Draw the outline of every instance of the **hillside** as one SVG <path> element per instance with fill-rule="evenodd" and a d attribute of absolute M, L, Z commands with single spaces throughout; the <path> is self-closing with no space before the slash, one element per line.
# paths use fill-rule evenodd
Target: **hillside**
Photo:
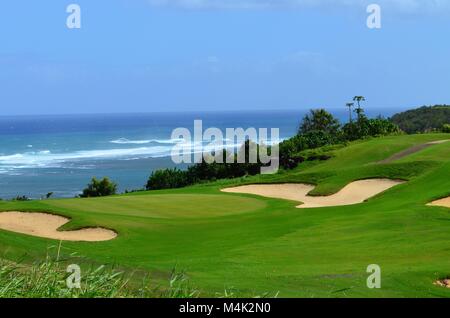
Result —
<path fill-rule="evenodd" d="M 449 138 L 449 134 L 423 134 L 384 137 L 350 143 L 347 147 L 335 150 L 332 158 L 326 161 L 305 162 L 295 169 L 274 175 L 265 175 L 221 181 L 173 190 L 144 192 L 100 198 L 56 199 L 21 202 L 0 201 L 0 211 L 41 211 L 69 217 L 71 221 L 62 227 L 67 230 L 90 226 L 100 226 L 117 230 L 117 238 L 103 242 L 63 242 L 61 252 L 65 258 L 74 253 L 80 256 L 70 262 L 93 262 L 97 264 L 115 264 L 129 271 L 144 270 L 150 272 L 153 285 L 165 282 L 174 266 L 187 272 L 191 281 L 201 292 L 201 296 L 218 296 L 228 289 L 245 296 L 279 293 L 279 297 L 450 297 L 450 289 L 432 285 L 436 280 L 450 275 L 450 217 L 448 208 L 426 204 L 450 195 L 450 142 L 435 143 Z M 335 193 L 352 181 L 372 178 L 386 178 L 407 181 L 362 203 L 354 205 L 303 209 L 296 208 L 297 202 L 245 194 L 222 193 L 220 189 L 252 183 L 289 183 L 300 182 L 316 185 L 312 194 L 327 195 Z M 3 258 L 31 261 L 44 258 L 51 246 L 56 246 L 58 241 L 0 230 L 0 252 Z M 369 264 L 378 264 L 382 270 L 382 289 L 368 289 L 366 284 L 367 274 L 366 269 Z M 432 142 L 431 146 L 422 149 L 417 146 Z M 380 163 L 387 158 L 395 158 L 386 163 Z"/>
<path fill-rule="evenodd" d="M 434 106 L 424 106 L 417 109 L 410 110 L 400 113 L 394 115 L 391 119 L 392 122 L 397 125 L 405 132 L 410 134 L 413 133 L 419 133 L 433 131 L 442 129 L 444 124 L 450 124 L 450 105 L 438 105 Z"/>

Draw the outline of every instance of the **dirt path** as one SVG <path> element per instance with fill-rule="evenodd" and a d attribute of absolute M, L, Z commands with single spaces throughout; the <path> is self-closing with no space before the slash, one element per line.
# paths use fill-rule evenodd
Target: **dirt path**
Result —
<path fill-rule="evenodd" d="M 39 213 L 17 212 L 14 211 L 10 212 L 0 212 L 0 229 L 35 236 L 59 240 L 74 241 L 84 241 L 88 242 L 105 241 L 113 239 L 118 235 L 114 231 L 102 228 L 89 228 L 72 231 L 58 231 L 58 228 L 70 221 L 69 219 L 63 217 L 45 213 Z"/>
<path fill-rule="evenodd" d="M 388 158 L 378 162 L 378 163 L 383 164 L 390 163 L 397 160 L 401 159 L 407 156 L 420 151 L 434 145 L 439 144 L 441 144 L 450 141 L 450 140 L 442 140 L 438 141 L 435 141 L 423 144 L 417 145 L 400 152 L 395 154 Z"/>
<path fill-rule="evenodd" d="M 314 189 L 314 186 L 303 184 L 269 184 L 249 185 L 231 188 L 222 189 L 223 192 L 232 193 L 240 193 L 253 194 L 273 198 L 285 199 L 304 203 L 296 208 L 308 208 L 351 205 L 361 203 L 370 198 L 391 188 L 405 182 L 396 180 L 384 179 L 370 179 L 368 180 L 361 180 L 350 183 L 337 193 L 329 196 L 314 197 L 307 194 Z"/>

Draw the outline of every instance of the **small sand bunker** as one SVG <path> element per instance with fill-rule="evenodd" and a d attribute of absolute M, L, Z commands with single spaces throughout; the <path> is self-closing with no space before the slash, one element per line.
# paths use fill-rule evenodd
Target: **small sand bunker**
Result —
<path fill-rule="evenodd" d="M 434 201 L 428 204 L 428 205 L 433 206 L 438 206 L 450 208 L 450 195 L 449 197 Z"/>
<path fill-rule="evenodd" d="M 404 181 L 400 181 L 387 179 L 371 179 L 352 182 L 346 186 L 337 193 L 329 196 L 314 197 L 307 194 L 314 189 L 314 186 L 303 184 L 271 184 L 249 185 L 224 189 L 221 191 L 231 193 L 240 193 L 253 194 L 273 198 L 285 199 L 295 201 L 303 202 L 302 205 L 297 206 L 297 208 L 311 208 L 350 205 L 361 203 L 368 199 L 397 185 L 404 183 Z"/>
<path fill-rule="evenodd" d="M 443 280 L 439 280 L 434 283 L 434 285 L 440 286 L 443 287 L 450 288 L 450 279 L 441 279 Z"/>
<path fill-rule="evenodd" d="M 116 237 L 117 235 L 114 231 L 102 228 L 88 228 L 72 231 L 58 231 L 58 228 L 70 221 L 69 219 L 63 217 L 45 213 L 11 212 L 0 212 L 0 229 L 6 230 L 29 235 L 58 240 L 75 241 L 84 241 L 88 242 L 105 241 L 110 240 Z"/>

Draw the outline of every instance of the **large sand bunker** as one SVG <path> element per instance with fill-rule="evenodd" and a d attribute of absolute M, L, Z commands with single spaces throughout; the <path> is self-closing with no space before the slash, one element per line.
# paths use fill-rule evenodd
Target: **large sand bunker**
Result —
<path fill-rule="evenodd" d="M 450 208 L 450 196 L 439 200 L 434 201 L 428 204 L 428 205 L 433 206 L 438 206 Z"/>
<path fill-rule="evenodd" d="M 402 181 L 387 179 L 369 179 L 352 182 L 346 186 L 337 193 L 329 196 L 323 196 L 317 197 L 309 196 L 308 193 L 314 189 L 314 186 L 303 184 L 268 184 L 248 185 L 231 188 L 222 189 L 223 192 L 234 193 L 240 193 L 253 194 L 273 198 L 285 199 L 304 203 L 296 208 L 311 208 L 350 205 L 361 203 L 374 196 L 404 182 Z"/>
<path fill-rule="evenodd" d="M 117 236 L 117 235 L 114 231 L 102 228 L 88 228 L 72 231 L 57 231 L 61 226 L 69 222 L 69 219 L 63 217 L 45 213 L 12 212 L 0 212 L 0 229 L 6 230 L 29 235 L 59 240 L 74 241 L 82 241 L 91 242 L 111 240 Z"/>

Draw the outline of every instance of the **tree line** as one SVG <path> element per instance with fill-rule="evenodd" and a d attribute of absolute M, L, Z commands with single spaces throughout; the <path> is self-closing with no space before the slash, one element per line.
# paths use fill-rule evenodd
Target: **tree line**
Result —
<path fill-rule="evenodd" d="M 349 112 L 348 122 L 341 124 L 338 119 L 324 109 L 313 109 L 301 119 L 297 134 L 279 144 L 279 160 L 281 168 L 287 170 L 296 168 L 301 162 L 316 160 L 326 160 L 330 158 L 330 154 L 326 150 L 327 146 L 335 146 L 351 141 L 373 137 L 406 133 L 425 132 L 434 129 L 450 132 L 450 107 L 443 105 L 431 107 L 424 107 L 396 115 L 389 119 L 385 119 L 380 116 L 376 118 L 368 118 L 362 105 L 366 100 L 364 96 L 355 96 L 352 101 L 345 104 Z M 223 179 L 229 179 L 259 174 L 263 165 L 259 160 L 255 163 L 248 163 L 249 153 L 252 148 L 250 144 L 254 142 L 248 139 L 238 151 L 244 151 L 246 158 L 246 163 L 237 163 L 237 154 L 231 154 L 224 149 L 221 154 L 224 158 L 223 163 L 208 162 L 204 159 L 199 163 L 190 166 L 185 170 L 170 168 L 153 171 L 148 179 L 145 190 L 155 190 L 179 188 L 195 184 Z M 117 185 L 107 178 L 100 180 L 93 178 L 88 186 L 80 196 L 89 197 L 110 195 L 116 193 Z M 236 156 L 231 164 L 226 158 L 231 155 Z M 257 155 L 259 150 L 260 145 L 256 145 Z"/>
<path fill-rule="evenodd" d="M 433 106 L 424 106 L 417 109 L 409 110 L 392 116 L 391 121 L 398 126 L 404 131 L 409 134 L 418 133 L 423 133 L 437 131 L 450 132 L 450 105 L 437 105 Z"/>
<path fill-rule="evenodd" d="M 373 119 L 367 118 L 361 105 L 366 99 L 362 96 L 354 96 L 354 103 L 345 104 L 349 109 L 349 122 L 343 125 L 330 113 L 323 109 L 311 110 L 301 121 L 297 135 L 279 144 L 280 167 L 284 169 L 292 169 L 305 160 L 325 160 L 329 158 L 328 154 L 319 152 L 315 153 L 302 154 L 303 151 L 341 143 L 373 136 L 396 134 L 401 132 L 397 126 L 388 120 L 380 117 Z M 255 163 L 237 163 L 235 159 L 234 163 L 207 163 L 204 159 L 202 162 L 191 166 L 186 170 L 181 170 L 176 168 L 159 170 L 152 172 L 146 186 L 146 190 L 154 190 L 185 187 L 193 184 L 220 179 L 234 178 L 259 174 L 260 168 L 264 165 L 259 161 Z M 248 156 L 251 141 L 247 140 L 241 149 Z M 228 156 L 227 151 L 223 150 L 222 156 Z M 354 121 L 352 113 L 357 113 Z"/>

